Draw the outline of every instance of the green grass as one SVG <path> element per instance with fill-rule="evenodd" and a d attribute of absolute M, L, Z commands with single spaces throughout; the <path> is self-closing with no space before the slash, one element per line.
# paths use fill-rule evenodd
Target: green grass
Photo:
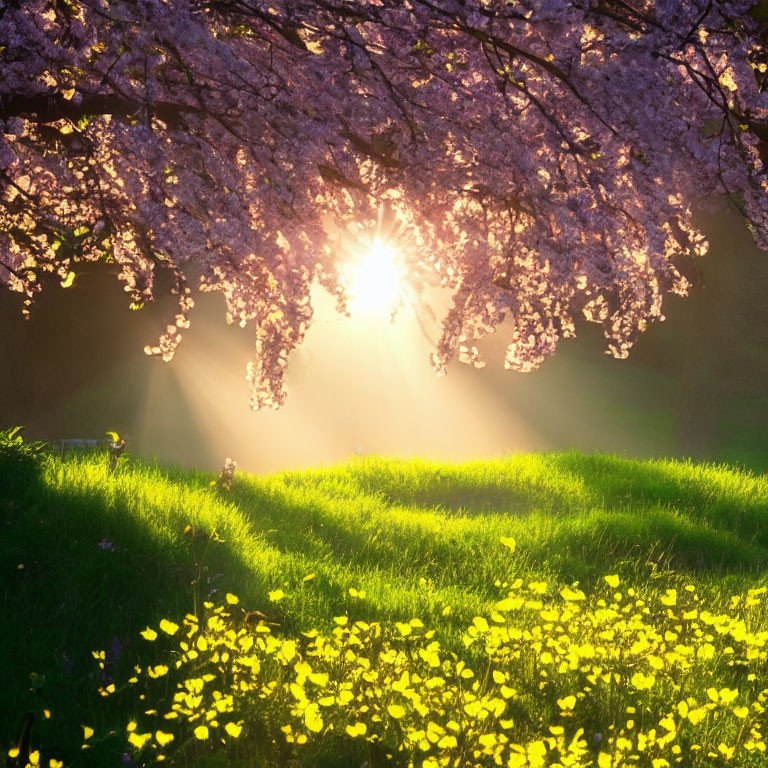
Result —
<path fill-rule="evenodd" d="M 108 669 L 123 680 L 134 663 L 152 661 L 137 632 L 165 617 L 181 617 L 199 602 L 235 592 L 246 609 L 264 611 L 283 634 L 330 625 L 332 617 L 348 612 L 352 619 L 406 621 L 416 616 L 440 631 L 443 644 L 463 654 L 462 629 L 499 599 L 495 581 L 513 574 L 590 587 L 605 573 L 619 573 L 624 581 L 641 586 L 672 570 L 697 586 L 717 604 L 764 581 L 768 564 L 768 477 L 722 466 L 665 461 L 642 461 L 572 452 L 527 455 L 459 464 L 366 457 L 332 467 L 257 476 L 238 473 L 229 493 L 209 486 L 213 475 L 127 462 L 112 476 L 102 455 L 48 459 L 35 476 L 0 471 L 0 557 L 3 679 L 0 688 L 0 749 L 14 744 L 23 712 L 51 709 L 51 720 L 37 719 L 32 740 L 74 765 L 108 765 L 115 757 L 117 737 L 98 750 L 78 752 L 84 723 L 102 732 L 123 727 L 128 715 L 118 699 L 103 700 L 96 692 L 100 679 L 90 651 L 121 645 L 120 661 Z M 514 555 L 498 543 L 503 535 L 518 540 Z M 268 591 L 281 588 L 287 595 L 280 603 L 269 602 Z M 365 600 L 351 600 L 350 587 L 366 590 Z M 115 551 L 98 546 L 106 540 Z M 215 530 L 222 541 L 209 540 Z"/>

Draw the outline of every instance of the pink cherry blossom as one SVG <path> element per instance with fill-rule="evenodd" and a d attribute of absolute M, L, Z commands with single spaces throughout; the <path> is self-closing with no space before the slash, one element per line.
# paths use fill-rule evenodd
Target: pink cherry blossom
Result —
<path fill-rule="evenodd" d="M 383 205 L 397 218 L 412 279 L 430 274 L 454 294 L 432 362 L 440 373 L 452 358 L 482 366 L 474 341 L 512 319 L 506 366 L 519 371 L 533 370 L 585 319 L 602 324 L 610 352 L 622 358 L 649 322 L 661 318 L 664 295 L 687 292 L 680 265 L 703 254 L 708 246 L 692 220 L 692 209 L 725 194 L 743 210 L 761 247 L 768 248 L 768 179 L 764 165 L 768 132 L 766 25 L 749 14 L 752 2 L 741 0 L 351 0 L 10 0 L 0 5 L 0 281 L 31 300 L 53 276 L 66 283 L 77 262 L 110 259 L 135 306 L 152 300 L 157 274 L 171 274 L 179 308 L 162 337 L 146 351 L 170 360 L 188 324 L 195 290 L 216 290 L 225 295 L 228 321 L 252 328 L 256 346 L 247 373 L 254 408 L 281 405 L 286 362 L 312 323 L 311 285 L 318 281 L 345 303 L 333 233 L 372 228 Z"/>

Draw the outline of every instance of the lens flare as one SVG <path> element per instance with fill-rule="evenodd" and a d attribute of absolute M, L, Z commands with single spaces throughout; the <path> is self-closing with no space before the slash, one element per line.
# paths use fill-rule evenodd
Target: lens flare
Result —
<path fill-rule="evenodd" d="M 374 311 L 389 309 L 397 302 L 401 292 L 401 274 L 398 262 L 398 253 L 392 245 L 377 238 L 372 242 L 369 251 L 350 269 L 349 290 L 352 308 Z"/>

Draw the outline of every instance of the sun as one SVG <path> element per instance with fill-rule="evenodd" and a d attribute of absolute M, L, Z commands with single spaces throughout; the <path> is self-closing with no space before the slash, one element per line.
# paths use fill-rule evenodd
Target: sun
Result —
<path fill-rule="evenodd" d="M 354 308 L 376 311 L 392 308 L 400 296 L 402 287 L 401 270 L 399 264 L 399 254 L 393 245 L 376 237 L 371 243 L 367 251 L 349 270 L 349 284 L 350 304 Z"/>

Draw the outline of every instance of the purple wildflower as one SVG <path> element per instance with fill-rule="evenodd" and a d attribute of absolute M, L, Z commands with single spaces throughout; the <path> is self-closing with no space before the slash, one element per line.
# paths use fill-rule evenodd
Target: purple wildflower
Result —
<path fill-rule="evenodd" d="M 123 647 L 121 642 L 118 637 L 113 637 L 108 662 L 113 665 L 117 663 L 120 657 Z"/>

